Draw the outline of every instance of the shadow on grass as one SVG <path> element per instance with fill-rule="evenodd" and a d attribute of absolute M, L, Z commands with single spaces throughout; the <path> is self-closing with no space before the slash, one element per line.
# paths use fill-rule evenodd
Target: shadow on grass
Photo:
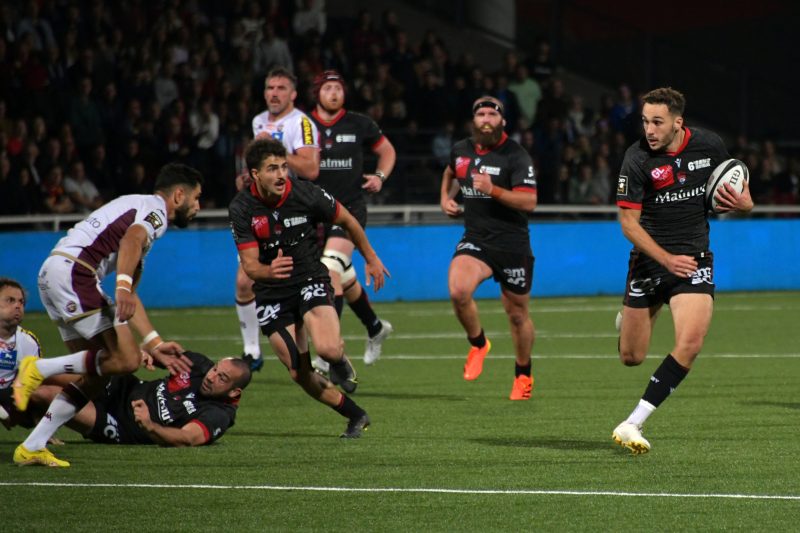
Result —
<path fill-rule="evenodd" d="M 506 438 L 494 437 L 492 438 L 478 438 L 469 440 L 478 443 L 493 446 L 497 446 L 523 448 L 543 448 L 559 450 L 571 450 L 590 451 L 605 450 L 609 448 L 609 441 L 568 439 L 548 437 L 516 438 Z"/>
<path fill-rule="evenodd" d="M 392 399 L 406 399 L 413 400 L 417 399 L 422 400 L 433 400 L 450 401 L 454 402 L 459 401 L 468 401 L 467 397 L 460 395 L 437 394 L 417 393 L 380 392 L 363 392 L 359 391 L 353 395 L 356 399 L 364 397 Z"/>

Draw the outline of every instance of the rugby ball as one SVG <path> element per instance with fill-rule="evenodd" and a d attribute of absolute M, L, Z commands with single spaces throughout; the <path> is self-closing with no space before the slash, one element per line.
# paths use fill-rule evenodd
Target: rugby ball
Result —
<path fill-rule="evenodd" d="M 728 183 L 739 193 L 743 192 L 745 182 L 749 180 L 749 171 L 744 163 L 736 159 L 729 159 L 719 164 L 714 170 L 708 179 L 705 190 L 705 196 L 706 208 L 711 211 L 717 212 L 718 203 L 715 197 L 717 190 L 724 188 L 724 184 Z"/>

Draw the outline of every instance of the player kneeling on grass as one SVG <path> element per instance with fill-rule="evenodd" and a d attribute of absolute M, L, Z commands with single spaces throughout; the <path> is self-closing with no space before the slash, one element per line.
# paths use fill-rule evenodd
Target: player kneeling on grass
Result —
<path fill-rule="evenodd" d="M 178 447 L 209 444 L 220 438 L 234 423 L 238 405 L 243 389 L 250 383 L 251 373 L 248 364 L 238 358 L 224 358 L 216 363 L 200 353 L 183 352 L 193 364 L 190 371 L 150 381 L 142 381 L 133 375 L 111 377 L 104 392 L 83 406 L 66 425 L 92 441 L 110 444 L 155 444 Z M 42 385 L 31 396 L 31 405 L 46 407 L 60 392 L 62 387 Z M 69 463 L 61 460 L 39 461 L 37 455 L 28 460 L 15 456 L 14 461 L 21 466 L 41 464 L 47 466 L 68 467 Z"/>
<path fill-rule="evenodd" d="M 320 260 L 321 251 L 317 235 L 317 224 L 322 223 L 338 224 L 347 231 L 366 262 L 367 285 L 374 279 L 375 291 L 383 287 L 385 270 L 357 220 L 327 192 L 313 183 L 289 177 L 286 150 L 281 143 L 269 138 L 254 141 L 247 148 L 245 158 L 253 183 L 234 197 L 229 208 L 230 223 L 244 271 L 253 279 L 259 323 L 263 334 L 268 336 L 271 346 L 294 380 L 312 397 L 334 409 L 350 421 L 341 437 L 356 439 L 371 422 L 366 412 L 330 383 L 337 384 L 347 392 L 353 392 L 357 385 L 355 371 L 345 354 L 328 270 Z M 330 364 L 330 381 L 315 372 L 311 365 L 308 338 L 309 334 L 318 355 Z"/>

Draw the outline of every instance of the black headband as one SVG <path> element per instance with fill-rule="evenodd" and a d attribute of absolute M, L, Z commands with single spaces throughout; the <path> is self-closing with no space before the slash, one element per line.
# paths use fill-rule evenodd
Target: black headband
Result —
<path fill-rule="evenodd" d="M 476 102 L 473 106 L 472 111 L 473 115 L 481 108 L 489 108 L 493 109 L 498 112 L 502 117 L 503 113 L 503 106 L 491 100 L 487 100 L 483 100 Z"/>

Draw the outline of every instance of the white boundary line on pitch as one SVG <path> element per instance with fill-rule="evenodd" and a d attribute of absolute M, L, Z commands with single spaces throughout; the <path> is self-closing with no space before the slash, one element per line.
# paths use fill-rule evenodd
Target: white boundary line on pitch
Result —
<path fill-rule="evenodd" d="M 102 483 L 60 483 L 38 482 L 0 482 L 0 486 L 28 486 L 62 488 L 124 488 L 183 489 L 226 490 L 283 491 L 378 493 L 402 493 L 423 494 L 428 493 L 478 495 L 534 495 L 636 497 L 671 498 L 697 498 L 800 501 L 800 495 L 733 494 L 717 493 L 672 493 L 560 490 L 514 489 L 458 489 L 436 488 L 402 488 L 380 487 L 373 488 L 261 485 L 242 485 L 176 484 L 158 484 L 136 483 L 124 484 Z"/>
<path fill-rule="evenodd" d="M 709 354 L 701 353 L 700 357 L 705 359 L 795 359 L 800 358 L 800 353 L 776 354 L 734 354 L 730 353 L 716 354 Z M 385 354 L 381 357 L 380 361 L 403 360 L 447 360 L 454 359 L 459 360 L 464 359 L 464 354 Z M 531 356 L 534 360 L 541 359 L 609 359 L 618 360 L 618 355 L 610 352 L 601 354 L 539 354 L 535 353 Z M 496 354 L 493 352 L 490 357 L 492 359 L 513 359 L 516 357 L 512 354 Z M 351 357 L 351 359 L 362 359 L 359 357 Z"/>

